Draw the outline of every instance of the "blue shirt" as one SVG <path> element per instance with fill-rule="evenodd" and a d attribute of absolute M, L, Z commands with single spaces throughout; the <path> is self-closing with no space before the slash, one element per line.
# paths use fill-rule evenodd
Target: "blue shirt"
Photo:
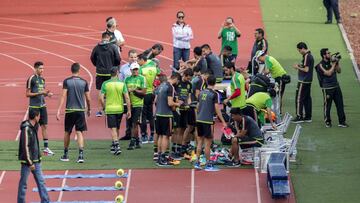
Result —
<path fill-rule="evenodd" d="M 123 81 L 128 77 L 132 75 L 132 73 L 130 69 L 130 63 L 125 63 L 127 64 L 122 65 L 120 69 L 119 79 L 122 81 Z"/>

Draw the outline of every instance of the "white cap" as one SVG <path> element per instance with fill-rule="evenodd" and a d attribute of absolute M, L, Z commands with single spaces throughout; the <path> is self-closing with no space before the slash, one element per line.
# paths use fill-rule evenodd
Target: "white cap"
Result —
<path fill-rule="evenodd" d="M 135 62 L 136 63 L 132 63 L 130 66 L 131 71 L 132 70 L 141 68 L 140 67 L 139 64 Z"/>

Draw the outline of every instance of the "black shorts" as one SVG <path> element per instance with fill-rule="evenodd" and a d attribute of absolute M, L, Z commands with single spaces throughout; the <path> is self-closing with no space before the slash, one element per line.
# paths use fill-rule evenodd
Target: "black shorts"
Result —
<path fill-rule="evenodd" d="M 156 116 L 155 125 L 156 132 L 158 136 L 162 135 L 171 136 L 172 126 L 172 120 L 174 120 L 170 117 L 166 117 Z"/>
<path fill-rule="evenodd" d="M 209 139 L 213 138 L 214 126 L 213 124 L 210 124 L 198 122 L 196 123 L 198 135 L 200 137 L 204 137 Z"/>
<path fill-rule="evenodd" d="M 188 118 L 189 110 L 180 110 L 180 117 L 178 123 L 178 127 L 181 128 L 187 128 L 188 122 Z"/>
<path fill-rule="evenodd" d="M 173 128 L 178 128 L 179 126 L 180 118 L 180 114 L 176 111 L 171 112 L 173 113 L 173 115 L 172 124 Z"/>
<path fill-rule="evenodd" d="M 131 126 L 141 123 L 142 109 L 142 107 L 132 107 L 131 110 L 131 118 L 129 119 L 130 123 Z"/>
<path fill-rule="evenodd" d="M 111 76 L 100 76 L 96 75 L 96 88 L 97 90 L 101 90 L 101 89 L 103 82 L 107 81 L 107 80 L 111 79 Z"/>
<path fill-rule="evenodd" d="M 238 141 L 241 149 L 251 148 L 256 147 L 261 147 L 264 143 L 264 139 L 262 138 L 256 139 L 246 136 L 245 137 L 239 138 Z"/>
<path fill-rule="evenodd" d="M 34 108 L 30 107 L 29 109 L 31 109 L 39 111 L 40 116 L 39 125 L 47 125 L 48 123 L 48 119 L 47 108 L 45 107 L 38 108 Z"/>
<path fill-rule="evenodd" d="M 85 112 L 81 111 L 74 111 L 76 112 L 66 113 L 65 114 L 65 132 L 71 133 L 74 126 L 75 126 L 75 130 L 78 131 L 82 132 L 87 130 L 87 127 L 85 117 Z"/>
<path fill-rule="evenodd" d="M 122 115 L 124 114 L 121 113 L 119 114 L 108 114 L 106 115 L 107 119 L 107 124 L 108 128 L 115 128 L 119 129 L 121 124 Z"/>
<path fill-rule="evenodd" d="M 188 125 L 192 126 L 196 126 L 196 112 L 195 108 L 190 108 L 187 115 L 187 119 Z"/>

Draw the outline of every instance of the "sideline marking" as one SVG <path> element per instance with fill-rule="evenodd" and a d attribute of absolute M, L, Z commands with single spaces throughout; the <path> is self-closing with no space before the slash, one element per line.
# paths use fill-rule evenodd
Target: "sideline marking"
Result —
<path fill-rule="evenodd" d="M 60 202 L 61 202 L 62 197 L 63 195 L 63 191 L 60 191 L 57 201 Z M 62 183 L 61 187 L 63 188 L 64 187 L 66 182 L 66 178 L 64 178 L 62 182 Z M 66 176 L 68 174 L 69 170 L 66 170 L 64 174 Z"/>
<path fill-rule="evenodd" d="M 132 169 L 129 169 L 128 174 L 127 182 L 125 190 L 125 194 L 124 201 L 126 203 L 128 199 L 128 195 L 130 188 L 131 175 Z"/>
<path fill-rule="evenodd" d="M 34 71 L 34 69 L 31 65 L 20 59 L 3 53 L 0 53 L 0 55 L 2 55 L 10 58 L 23 64 L 30 68 Z M 18 141 L 19 138 L 21 133 L 21 130 L 19 129 L 16 136 L 15 141 Z M 25 114 L 23 118 L 23 121 L 27 119 L 26 118 L 28 117 L 28 109 L 27 107 Z"/>
<path fill-rule="evenodd" d="M 0 186 L 2 182 L 5 175 L 6 171 L 4 171 L 1 173 L 0 180 Z"/>
<path fill-rule="evenodd" d="M 191 169 L 191 203 L 194 203 L 194 197 L 195 193 L 194 189 L 195 175 L 195 170 L 193 169 Z"/>
<path fill-rule="evenodd" d="M 258 203 L 261 203 L 260 186 L 259 188 L 259 175 L 257 169 L 254 169 L 255 171 L 256 184 L 257 200 Z"/>

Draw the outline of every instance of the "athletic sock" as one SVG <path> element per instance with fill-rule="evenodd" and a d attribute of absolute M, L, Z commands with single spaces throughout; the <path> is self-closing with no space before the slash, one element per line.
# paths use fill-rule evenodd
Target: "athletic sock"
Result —
<path fill-rule="evenodd" d="M 83 156 L 83 153 L 84 149 L 83 148 L 79 148 L 79 156 Z"/>
<path fill-rule="evenodd" d="M 48 148 L 48 139 L 43 139 L 44 144 L 44 148 Z"/>
<path fill-rule="evenodd" d="M 64 155 L 66 155 L 67 157 L 68 153 L 68 148 L 64 148 Z"/>
<path fill-rule="evenodd" d="M 158 151 L 158 147 L 155 143 L 153 146 L 154 153 L 157 153 Z"/>

